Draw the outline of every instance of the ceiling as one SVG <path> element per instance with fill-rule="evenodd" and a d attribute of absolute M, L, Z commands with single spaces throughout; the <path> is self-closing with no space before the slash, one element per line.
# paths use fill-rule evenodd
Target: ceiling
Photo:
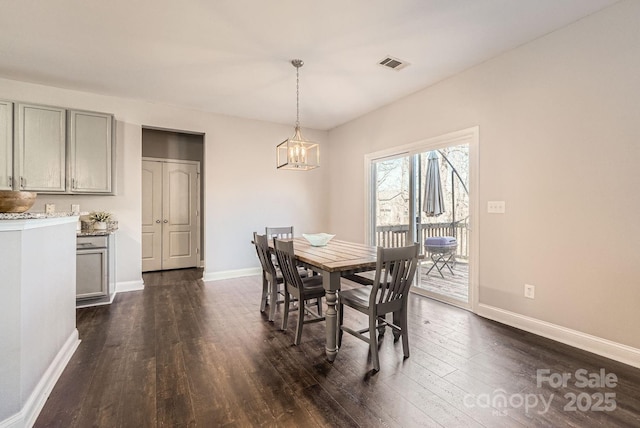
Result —
<path fill-rule="evenodd" d="M 327 130 L 332 128 L 568 24 L 616 2 L 612 0 L 256 0 L 119 0 L 97 1 L 75 0 L 2 0 L 0 19 L 0 75 L 7 78 L 230 115 L 294 125 L 296 110 L 296 75 L 290 59 L 301 58 L 306 63 L 300 70 L 300 120 L 303 127 Z M 399 72 L 377 64 L 389 54 L 411 64 Z"/>

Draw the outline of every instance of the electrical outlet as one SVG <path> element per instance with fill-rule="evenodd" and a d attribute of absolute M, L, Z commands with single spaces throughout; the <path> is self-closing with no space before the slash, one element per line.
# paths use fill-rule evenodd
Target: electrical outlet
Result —
<path fill-rule="evenodd" d="M 488 213 L 505 213 L 505 201 L 488 201 L 487 210 Z"/>
<path fill-rule="evenodd" d="M 535 297 L 535 287 L 534 285 L 526 284 L 524 286 L 524 297 L 532 299 L 536 298 Z"/>

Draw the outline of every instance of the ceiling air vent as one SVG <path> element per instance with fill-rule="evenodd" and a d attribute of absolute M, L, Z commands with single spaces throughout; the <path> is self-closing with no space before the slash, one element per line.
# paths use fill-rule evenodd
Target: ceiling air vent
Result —
<path fill-rule="evenodd" d="M 379 62 L 379 65 L 398 71 L 408 66 L 409 64 L 410 63 L 400 60 L 400 59 L 389 56 L 388 56 Z"/>

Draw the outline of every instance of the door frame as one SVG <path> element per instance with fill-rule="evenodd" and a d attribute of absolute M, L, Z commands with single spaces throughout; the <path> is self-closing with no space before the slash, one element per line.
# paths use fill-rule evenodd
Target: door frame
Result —
<path fill-rule="evenodd" d="M 196 208 L 198 221 L 196 223 L 196 236 L 198 260 L 197 263 L 198 267 L 203 268 L 204 266 L 204 261 L 202 257 L 203 252 L 202 248 L 204 244 L 202 237 L 201 222 L 202 224 L 202 199 L 204 196 L 201 191 L 202 183 L 202 170 L 200 161 L 185 160 L 169 158 L 147 157 L 142 157 L 141 161 L 169 162 L 173 163 L 190 164 L 197 166 L 197 174 L 198 178 L 196 182 L 197 187 L 196 191 L 198 196 L 197 199 Z"/>
<path fill-rule="evenodd" d="M 479 297 L 479 277 L 478 273 L 479 259 L 479 154 L 479 126 L 475 126 L 403 145 L 392 147 L 364 155 L 364 210 L 365 214 L 364 229 L 365 242 L 370 245 L 374 245 L 374 240 L 375 210 L 371 209 L 373 201 L 373 172 L 371 166 L 373 161 L 401 156 L 411 156 L 426 151 L 439 149 L 455 145 L 469 144 L 469 208 L 470 212 L 469 285 L 469 300 L 467 304 L 446 299 L 438 299 L 457 306 L 477 312 Z M 410 222 L 414 222 L 415 218 L 410 218 Z M 410 204 L 414 203 L 411 197 Z M 414 179 L 411 174 L 410 180 Z"/>

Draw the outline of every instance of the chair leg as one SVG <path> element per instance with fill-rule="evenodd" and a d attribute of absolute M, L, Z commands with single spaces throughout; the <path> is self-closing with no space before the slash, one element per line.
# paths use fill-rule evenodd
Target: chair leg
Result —
<path fill-rule="evenodd" d="M 269 315 L 268 320 L 272 322 L 274 321 L 276 308 L 277 307 L 278 291 L 279 286 L 276 281 L 274 281 L 275 283 L 272 282 L 271 287 L 270 306 L 269 311 Z"/>
<path fill-rule="evenodd" d="M 381 338 L 384 336 L 386 327 L 381 319 L 378 318 L 378 327 L 377 327 L 379 338 Z M 386 319 L 387 314 L 386 316 L 386 314 L 381 317 L 385 319 Z"/>
<path fill-rule="evenodd" d="M 344 306 L 341 302 L 338 305 L 338 330 L 337 347 L 340 348 L 342 343 L 343 331 L 341 327 L 342 327 L 344 318 Z"/>
<path fill-rule="evenodd" d="M 376 326 L 377 321 L 377 317 L 373 316 L 375 315 L 371 313 L 369 315 L 369 325 L 370 347 L 370 351 L 374 368 L 376 372 L 380 370 L 378 351 L 378 343 L 376 331 L 377 325 Z"/>
<path fill-rule="evenodd" d="M 262 291 L 261 302 L 260 311 L 263 312 L 265 311 L 268 297 L 268 288 L 269 284 L 263 271 L 262 280 L 263 286 Z"/>
<path fill-rule="evenodd" d="M 305 301 L 300 298 L 299 301 L 298 322 L 297 321 L 296 333 L 294 343 L 294 345 L 298 345 L 300 343 L 303 326 L 305 313 Z"/>
<path fill-rule="evenodd" d="M 398 340 L 398 336 L 402 335 L 402 350 L 405 358 L 409 358 L 409 336 L 407 333 L 407 309 L 405 308 L 393 313 L 393 323 L 401 328 L 402 332 L 397 333 L 394 331 L 393 333 L 396 340 Z"/>
<path fill-rule="evenodd" d="M 405 307 L 401 312 L 400 316 L 400 320 L 401 324 L 400 324 L 402 331 L 402 341 L 404 357 L 407 358 L 409 357 L 409 350 L 408 333 L 407 328 L 408 324 L 407 319 L 407 310 Z"/>
<path fill-rule="evenodd" d="M 322 316 L 322 299 L 323 298 L 319 297 L 317 299 L 317 311 L 319 316 Z"/>
<path fill-rule="evenodd" d="M 289 311 L 290 302 L 289 295 L 286 285 L 283 286 L 284 290 L 284 307 L 282 321 L 281 330 L 286 330 L 287 326 Z"/>
<path fill-rule="evenodd" d="M 402 324 L 401 313 L 401 311 L 395 311 L 397 312 L 393 312 L 393 324 L 402 328 L 402 332 L 393 329 L 394 341 L 394 342 L 397 341 L 404 332 L 404 328 Z"/>

